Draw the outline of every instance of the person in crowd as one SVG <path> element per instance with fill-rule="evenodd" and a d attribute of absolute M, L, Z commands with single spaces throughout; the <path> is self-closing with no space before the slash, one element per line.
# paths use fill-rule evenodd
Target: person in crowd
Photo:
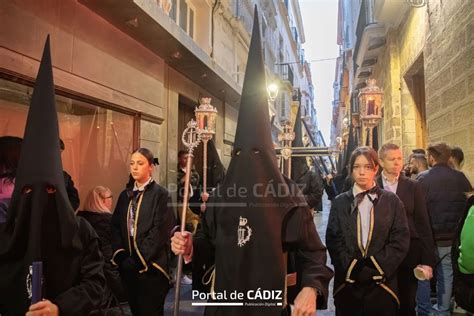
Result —
<path fill-rule="evenodd" d="M 410 245 L 408 253 L 398 269 L 398 283 L 400 303 L 400 315 L 407 316 L 415 316 L 417 280 L 415 277 L 413 269 L 417 267 L 424 269 L 429 277 L 433 275 L 433 271 L 436 261 L 434 243 L 429 216 L 426 207 L 425 196 L 421 184 L 404 176 L 401 172 L 403 164 L 403 158 L 401 149 L 396 144 L 388 143 L 382 146 L 379 150 L 379 154 L 380 164 L 383 169 L 381 173 L 377 178 L 377 184 L 383 189 L 396 194 L 403 203 L 408 222 L 410 234 Z"/>
<path fill-rule="evenodd" d="M 145 148 L 140 148 L 133 152 L 130 161 L 130 172 L 135 182 L 133 188 L 125 190 L 119 196 L 115 210 L 112 216 L 112 263 L 118 266 L 125 287 L 127 291 L 130 307 L 133 315 L 163 315 L 165 298 L 170 286 L 170 280 L 168 264 L 169 235 L 176 221 L 168 191 L 152 179 L 154 157 L 151 151 Z"/>
<path fill-rule="evenodd" d="M 8 212 L 7 221 L 0 234 L 0 315 L 42 315 L 87 315 L 100 306 L 105 284 L 103 272 L 103 258 L 99 249 L 99 240 L 93 229 L 85 219 L 76 216 L 67 196 L 60 155 L 59 136 L 59 129 L 54 96 L 54 87 L 48 36 L 45 46 L 29 109 L 23 141 L 15 179 L 15 186 Z M 34 269 L 38 265 L 42 265 L 42 271 Z"/>
<path fill-rule="evenodd" d="M 422 148 L 416 148 L 412 150 L 412 154 L 418 154 L 426 156 L 426 150 Z"/>
<path fill-rule="evenodd" d="M 461 171 L 462 171 L 462 167 L 464 162 L 464 154 L 461 148 L 456 146 L 455 146 L 451 148 L 451 156 L 449 160 L 449 165 L 456 170 Z"/>
<path fill-rule="evenodd" d="M 291 157 L 291 178 L 300 188 L 310 209 L 318 212 L 320 203 L 322 202 L 323 188 L 321 178 L 315 171 L 309 168 L 306 157 Z M 295 138 L 292 143 L 292 147 L 304 147 L 302 139 L 303 135 L 302 134 L 301 107 L 300 105 L 297 112 L 294 127 Z"/>
<path fill-rule="evenodd" d="M 407 177 L 409 177 L 412 179 L 416 179 L 416 178 L 419 174 L 428 170 L 428 163 L 426 158 L 424 154 L 416 153 L 411 155 L 411 157 L 409 157 L 409 161 L 408 168 L 409 169 Z"/>
<path fill-rule="evenodd" d="M 428 146 L 428 161 L 430 169 L 420 174 L 417 179 L 422 185 L 426 193 L 426 200 L 428 212 L 430 216 L 436 247 L 438 264 L 436 268 L 436 279 L 437 303 L 432 307 L 430 297 L 430 285 L 429 281 L 419 281 L 417 295 L 417 310 L 419 315 L 428 315 L 431 313 L 435 313 L 439 315 L 450 315 L 450 308 L 453 280 L 453 273 L 450 253 L 456 227 L 463 214 L 466 204 L 466 193 L 471 191 L 472 187 L 465 175 L 461 172 L 450 168 L 448 164 L 451 153 L 450 147 L 445 143 L 436 143 Z"/>
<path fill-rule="evenodd" d="M 400 302 L 397 289 L 397 275 L 400 265 L 405 258 L 408 250 L 410 237 L 407 220 L 403 205 L 399 198 L 392 192 L 379 188 L 375 181 L 379 166 L 377 154 L 371 147 L 359 147 L 352 152 L 349 168 L 354 181 L 352 189 L 337 196 L 332 205 L 328 221 L 326 236 L 326 244 L 335 269 L 334 296 L 337 315 L 365 316 L 370 315 L 397 315 Z"/>
<path fill-rule="evenodd" d="M 111 226 L 113 195 L 109 188 L 101 186 L 95 186 L 88 194 L 85 200 L 83 209 L 78 211 L 77 215 L 87 220 L 95 230 L 100 240 L 100 249 L 104 257 L 104 273 L 108 287 L 108 291 L 104 295 L 104 302 L 105 306 L 110 306 L 118 302 L 125 302 L 127 299 L 117 267 L 113 266 L 111 262 L 112 257 L 111 230 Z"/>
<path fill-rule="evenodd" d="M 232 157 L 224 180 L 211 195 L 202 222 L 202 229 L 193 236 L 188 232 L 176 232 L 171 239 L 172 251 L 176 254 L 182 254 L 185 260 L 193 260 L 201 255 L 207 258 L 214 256 L 214 269 L 208 272 L 212 293 L 243 292 L 242 300 L 254 304 L 245 304 L 241 306 L 206 306 L 205 315 L 248 316 L 287 315 L 289 307 L 285 294 L 274 298 L 275 304 L 265 304 L 263 297 L 253 299 L 250 290 L 258 291 L 259 289 L 283 294 L 286 290 L 285 285 L 296 282 L 301 289 L 294 300 L 294 315 L 315 315 L 316 307 L 325 308 L 327 297 L 328 284 L 333 272 L 326 266 L 326 250 L 320 240 L 313 221 L 313 217 L 301 192 L 292 180 L 283 176 L 278 166 L 271 134 L 270 120 L 268 114 L 268 98 L 265 88 L 265 70 L 263 60 L 257 9 L 255 9 L 253 30 L 243 88 Z M 301 267 L 301 275 L 295 279 L 288 278 L 286 260 L 288 252 L 295 252 L 297 262 Z M 211 302 L 228 301 L 218 297 L 211 297 Z M 237 194 L 231 191 L 236 188 Z"/>
<path fill-rule="evenodd" d="M 75 188 L 74 183 L 71 176 L 67 172 L 63 170 L 63 172 L 67 193 L 67 194 L 72 206 L 75 211 L 79 208 L 80 204 L 80 200 L 78 190 Z M 60 144 L 61 154 L 65 150 L 65 146 L 63 141 L 64 140 L 60 139 Z"/>
<path fill-rule="evenodd" d="M 468 201 L 466 210 L 456 230 L 451 252 L 452 254 L 453 276 L 454 281 L 453 292 L 456 303 L 462 308 L 470 313 L 474 313 L 474 192 L 470 192 L 468 195 Z"/>
<path fill-rule="evenodd" d="M 7 216 L 7 210 L 13 193 L 17 167 L 20 156 L 22 139 L 18 137 L 10 136 L 0 137 L 0 224 L 6 222 Z"/>

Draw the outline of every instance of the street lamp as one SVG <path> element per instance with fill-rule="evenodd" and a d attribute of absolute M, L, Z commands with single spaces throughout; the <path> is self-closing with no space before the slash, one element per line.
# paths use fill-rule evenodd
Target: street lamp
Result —
<path fill-rule="evenodd" d="M 273 102 L 275 101 L 278 95 L 279 89 L 278 84 L 274 82 L 271 82 L 267 87 L 267 91 L 269 98 L 270 101 Z"/>
<path fill-rule="evenodd" d="M 383 93 L 381 89 L 376 85 L 376 79 L 368 79 L 366 87 L 360 90 L 358 97 L 359 97 L 359 109 L 361 116 L 361 118 L 365 125 L 369 130 L 369 146 L 373 147 L 373 128 L 377 126 L 382 118 L 380 109 L 382 102 Z"/>
<path fill-rule="evenodd" d="M 349 127 L 349 120 L 347 116 L 346 117 L 345 116 L 343 120 L 343 124 L 344 128 L 348 129 L 347 128 Z"/>

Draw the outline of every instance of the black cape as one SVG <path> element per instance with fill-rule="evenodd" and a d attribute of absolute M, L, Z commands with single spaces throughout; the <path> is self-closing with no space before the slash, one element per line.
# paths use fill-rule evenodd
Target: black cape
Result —
<path fill-rule="evenodd" d="M 43 298 L 49 299 L 59 307 L 62 314 L 71 315 L 85 315 L 96 306 L 101 299 L 102 292 L 105 281 L 102 271 L 103 263 L 98 247 L 97 236 L 88 223 L 77 219 L 68 198 L 65 185 L 61 160 L 58 121 L 55 105 L 51 58 L 48 37 L 45 46 L 30 106 L 16 178 L 15 187 L 8 210 L 7 219 L 4 229 L 0 235 L 2 248 L 0 252 L 0 308 L 6 310 L 8 315 L 24 314 L 29 307 L 31 298 L 30 265 L 35 261 L 43 262 Z"/>

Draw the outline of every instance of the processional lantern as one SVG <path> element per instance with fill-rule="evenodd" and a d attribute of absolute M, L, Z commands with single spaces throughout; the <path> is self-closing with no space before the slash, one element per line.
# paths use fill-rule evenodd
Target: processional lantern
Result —
<path fill-rule="evenodd" d="M 358 96 L 359 100 L 359 109 L 363 123 L 368 129 L 370 146 L 372 147 L 373 143 L 373 128 L 377 126 L 382 119 L 381 112 L 381 107 L 383 95 L 383 91 L 376 85 L 376 80 L 372 78 L 367 80 L 367 85 L 365 88 L 361 89 Z"/>
<path fill-rule="evenodd" d="M 182 233 L 185 231 L 186 213 L 188 207 L 190 180 L 190 175 L 192 167 L 193 153 L 194 149 L 198 146 L 201 141 L 203 142 L 203 194 L 202 192 L 203 206 L 204 210 L 208 195 L 207 192 L 207 144 L 209 140 L 211 140 L 216 131 L 216 125 L 217 109 L 210 104 L 211 98 L 201 98 L 200 104 L 195 110 L 196 120 L 191 120 L 188 124 L 182 135 L 182 141 L 188 150 L 188 158 L 186 168 L 186 173 L 184 185 L 184 192 L 183 203 L 181 213 L 181 223 L 180 230 Z M 176 278 L 178 281 L 175 286 L 175 299 L 173 316 L 179 316 L 180 286 L 179 280 L 181 279 L 182 271 L 183 256 L 181 253 L 178 258 L 177 276 Z"/>

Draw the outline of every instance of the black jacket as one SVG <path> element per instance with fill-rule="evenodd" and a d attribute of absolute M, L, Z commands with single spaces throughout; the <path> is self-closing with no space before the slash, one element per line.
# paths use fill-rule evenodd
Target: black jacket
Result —
<path fill-rule="evenodd" d="M 153 180 L 145 189 L 138 202 L 138 208 L 136 212 L 135 227 L 135 233 L 133 239 L 133 245 L 130 244 L 127 222 L 131 201 L 129 191 L 125 190 L 120 194 L 112 219 L 112 246 L 113 254 L 112 263 L 116 264 L 115 259 L 118 253 L 125 252 L 130 255 L 135 250 L 139 258 L 139 273 L 147 272 L 151 268 L 159 269 L 169 280 L 168 262 L 169 238 L 171 230 L 175 223 L 175 216 L 172 208 L 171 199 L 167 190 L 156 183 Z"/>
<path fill-rule="evenodd" d="M 329 217 L 326 235 L 326 245 L 335 269 L 334 296 L 346 287 L 355 295 L 368 290 L 378 284 L 398 301 L 396 276 L 397 270 L 407 253 L 409 244 L 409 231 L 406 217 L 402 202 L 395 194 L 378 188 L 373 215 L 373 220 L 370 229 L 367 252 L 365 256 L 358 244 L 358 211 L 355 205 L 352 190 L 342 193 L 333 201 Z M 371 284 L 359 284 L 357 280 L 362 273 L 371 275 Z"/>
<path fill-rule="evenodd" d="M 100 243 L 100 249 L 104 257 L 104 275 L 106 279 L 108 287 L 115 297 L 121 302 L 126 301 L 126 297 L 118 269 L 111 264 L 112 254 L 113 254 L 111 240 L 111 225 L 112 213 L 102 213 L 87 211 L 81 211 L 76 214 L 88 221 L 94 229 L 99 237 Z M 107 300 L 110 299 L 108 296 Z"/>
<path fill-rule="evenodd" d="M 444 164 L 437 164 L 425 172 L 420 174 L 417 178 L 424 188 L 426 193 L 426 201 L 428 210 L 431 220 L 434 237 L 437 244 L 441 246 L 451 246 L 456 227 L 463 214 L 466 204 L 466 198 L 465 193 L 472 190 L 471 185 L 466 177 L 462 172 L 455 170 Z"/>
<path fill-rule="evenodd" d="M 400 174 L 396 194 L 400 199 L 404 206 L 408 222 L 410 233 L 410 247 L 407 256 L 401 266 L 409 268 L 414 268 L 419 264 L 431 266 L 433 269 L 436 263 L 435 248 L 430 219 L 427 210 L 425 196 L 421 184 Z M 383 184 L 382 175 L 377 176 L 377 183 L 383 190 Z"/>

